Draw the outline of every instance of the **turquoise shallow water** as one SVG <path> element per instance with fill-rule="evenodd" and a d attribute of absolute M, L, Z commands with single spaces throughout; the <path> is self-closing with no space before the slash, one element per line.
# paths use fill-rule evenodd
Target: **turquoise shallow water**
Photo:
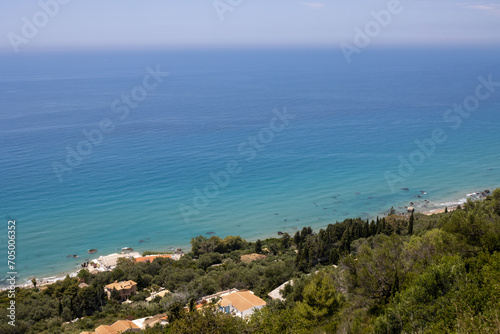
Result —
<path fill-rule="evenodd" d="M 442 118 L 448 110 L 476 91 L 479 76 L 500 81 L 498 50 L 464 51 L 367 50 L 358 61 L 348 66 L 333 50 L 291 50 L 227 51 L 183 51 L 76 54 L 36 54 L 7 58 L 1 65 L 0 90 L 2 105 L 0 116 L 1 191 L 0 208 L 4 220 L 17 219 L 17 269 L 22 280 L 35 275 L 41 277 L 73 270 L 88 257 L 87 250 L 96 247 L 101 255 L 114 252 L 126 246 L 139 250 L 167 250 L 173 247 L 188 247 L 190 239 L 198 234 L 237 235 L 253 239 L 308 225 L 318 229 L 338 220 L 356 216 L 370 218 L 394 206 L 401 209 L 410 202 L 429 200 L 431 206 L 455 201 L 476 190 L 492 189 L 500 183 L 500 86 L 454 129 L 455 122 Z M 87 140 L 82 131 L 95 129 L 103 119 L 109 119 L 115 126 L 78 165 L 63 173 L 61 182 L 53 171 L 53 162 L 65 164 L 67 148 L 77 150 L 78 143 Z M 171 74 L 122 120 L 110 105 L 142 83 L 150 68 L 158 66 Z M 429 139 L 436 128 L 447 138 L 402 177 L 398 171 L 400 160 L 422 157 L 415 142 Z M 214 189 L 211 173 L 219 174 L 235 161 L 241 170 L 224 188 Z M 282 130 L 273 132 L 269 127 L 277 109 L 281 114 L 285 108 L 291 116 Z M 203 192 L 206 186 L 211 186 L 208 200 L 200 200 L 197 191 Z M 388 173 L 401 177 L 391 187 L 386 178 Z M 192 213 L 187 220 L 180 209 L 187 207 Z M 251 138 L 260 136 L 258 146 L 252 148 Z M 0 272 L 8 272 L 3 261 Z M 78 259 L 66 258 L 71 254 L 79 255 Z M 6 229 L 1 244 L 6 243 Z"/>

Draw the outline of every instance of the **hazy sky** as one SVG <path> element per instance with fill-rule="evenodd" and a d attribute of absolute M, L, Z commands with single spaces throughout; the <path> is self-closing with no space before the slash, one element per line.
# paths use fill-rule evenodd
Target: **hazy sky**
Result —
<path fill-rule="evenodd" d="M 367 23 L 374 20 L 371 13 L 387 9 L 390 3 L 398 0 L 371 1 L 353 0 L 309 1 L 280 0 L 74 0 L 10 1 L 1 0 L 0 25 L 0 51 L 13 52 L 12 43 L 17 43 L 19 51 L 85 48 L 134 48 L 260 46 L 306 46 L 337 47 L 341 42 L 353 43 L 356 27 L 364 30 Z M 473 45 L 500 46 L 500 1 L 496 0 L 412 0 L 400 0 L 399 12 L 391 15 L 390 22 L 372 37 L 372 46 L 399 45 Z M 63 2 L 51 17 L 42 12 L 41 3 L 52 4 L 57 1 Z M 35 33 L 25 26 L 36 23 L 39 27 Z M 215 8 L 218 3 L 219 14 Z"/>

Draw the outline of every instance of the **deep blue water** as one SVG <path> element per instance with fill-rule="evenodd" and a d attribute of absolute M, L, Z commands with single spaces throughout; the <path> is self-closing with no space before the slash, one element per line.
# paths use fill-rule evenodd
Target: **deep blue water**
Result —
<path fill-rule="evenodd" d="M 179 50 L 173 51 L 35 54 L 5 56 L 0 64 L 0 173 L 1 177 L 0 208 L 5 229 L 0 234 L 5 246 L 8 219 L 17 219 L 17 270 L 21 279 L 70 271 L 90 256 L 85 251 L 97 247 L 101 256 L 126 246 L 139 250 L 165 250 L 179 246 L 187 248 L 192 237 L 212 231 L 221 236 L 234 235 L 254 239 L 309 225 L 316 229 L 349 217 L 370 218 L 394 206 L 401 209 L 411 201 L 430 206 L 459 199 L 467 193 L 500 185 L 500 87 L 479 90 L 485 96 L 467 117 L 446 112 L 475 93 L 481 76 L 500 82 L 499 50 L 366 50 L 348 66 L 337 50 Z M 171 73 L 123 118 L 110 105 L 142 84 L 148 67 Z M 76 165 L 57 176 L 52 166 L 66 166 L 67 147 L 76 151 L 81 141 L 81 150 L 93 150 Z M 99 137 L 99 145 L 86 145 L 83 131 L 95 130 L 107 118 L 115 128 Z M 420 152 L 415 140 L 428 141 L 437 128 L 443 139 L 428 156 Z M 239 170 L 222 187 L 214 190 L 211 173 L 223 175 L 229 162 Z M 416 162 L 410 171 L 399 175 L 400 157 Z M 291 116 L 286 125 L 273 117 L 284 110 Z M 399 177 L 392 187 L 386 180 L 387 173 Z M 196 191 L 203 192 L 207 186 L 210 198 L 200 199 Z M 249 137 L 260 137 L 252 149 Z M 7 272 L 5 258 L 0 267 L 1 273 Z M 79 259 L 65 258 L 68 254 L 80 255 Z M 189 221 L 182 214 L 180 208 L 188 211 Z M 418 199 L 421 190 L 428 193 Z"/>

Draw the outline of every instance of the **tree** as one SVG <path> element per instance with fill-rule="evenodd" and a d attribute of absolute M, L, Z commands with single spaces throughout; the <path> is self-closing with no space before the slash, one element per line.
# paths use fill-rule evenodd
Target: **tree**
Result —
<path fill-rule="evenodd" d="M 85 268 L 83 269 L 82 269 L 78 272 L 77 277 L 81 279 L 86 283 L 88 283 L 91 275 L 89 271 Z"/>
<path fill-rule="evenodd" d="M 294 235 L 293 239 L 294 243 L 298 248 L 301 242 L 300 233 L 298 230 Z"/>
<path fill-rule="evenodd" d="M 414 213 L 412 212 L 410 217 L 409 219 L 408 234 L 411 235 L 413 234 L 414 216 Z"/>
<path fill-rule="evenodd" d="M 194 298 L 191 298 L 189 302 L 188 308 L 189 312 L 194 312 L 195 310 L 195 302 Z"/>
<path fill-rule="evenodd" d="M 365 242 L 360 246 L 356 256 L 346 256 L 340 261 L 349 291 L 367 298 L 386 302 L 391 295 L 397 277 L 397 285 L 401 285 L 405 283 L 406 275 L 413 264 L 408 259 L 408 253 L 404 247 L 404 239 L 400 236 L 393 234 L 389 237 L 384 234 L 379 234 L 371 241 L 373 249 L 369 242 Z"/>
<path fill-rule="evenodd" d="M 260 239 L 258 239 L 255 243 L 255 253 L 260 253 L 258 254 L 262 253 L 262 243 Z"/>
<path fill-rule="evenodd" d="M 214 307 L 205 307 L 201 312 L 192 312 L 181 314 L 172 324 L 169 333 L 189 334 L 208 333 L 249 333 L 246 322 L 242 318 L 233 316 L 232 315 L 217 311 Z"/>
<path fill-rule="evenodd" d="M 222 262 L 222 257 L 224 256 L 218 253 L 212 253 L 201 254 L 197 262 L 197 265 L 200 269 L 205 270 L 209 267 L 214 264 L 218 264 Z"/>
<path fill-rule="evenodd" d="M 341 302 L 341 294 L 336 289 L 334 285 L 333 280 L 329 275 L 323 272 L 319 272 L 318 274 L 314 275 L 310 282 L 305 285 L 303 292 L 303 301 L 297 304 L 297 308 L 301 315 L 307 319 L 319 321 L 335 313 L 340 308 Z"/>
<path fill-rule="evenodd" d="M 117 290 L 118 289 L 114 288 L 113 289 L 110 294 L 110 299 L 117 301 L 119 301 L 121 299 L 121 295 L 120 294 Z"/>
<path fill-rule="evenodd" d="M 282 248 L 287 249 L 290 247 L 291 239 L 290 235 L 288 233 L 284 233 L 281 239 L 281 246 Z"/>

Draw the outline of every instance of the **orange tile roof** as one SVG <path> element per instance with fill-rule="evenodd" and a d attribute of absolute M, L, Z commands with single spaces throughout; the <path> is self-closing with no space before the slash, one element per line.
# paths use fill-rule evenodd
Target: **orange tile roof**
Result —
<path fill-rule="evenodd" d="M 121 320 L 116 322 L 110 326 L 102 325 L 96 328 L 96 330 L 95 330 L 97 334 L 117 334 L 125 332 L 130 329 L 141 329 L 136 324 L 131 321 L 123 320 Z"/>
<path fill-rule="evenodd" d="M 220 302 L 220 306 L 225 307 L 231 305 L 235 308 L 241 312 L 245 311 L 251 308 L 258 306 L 266 305 L 266 302 L 257 296 L 255 296 L 251 291 L 245 290 L 241 290 L 243 291 L 234 292 L 224 296 L 222 296 L 222 300 Z"/>
<path fill-rule="evenodd" d="M 172 258 L 172 255 L 170 254 L 165 254 L 163 255 L 154 255 L 141 257 L 135 258 L 135 261 L 138 262 L 153 262 L 154 259 L 159 257 L 162 258 Z"/>
<path fill-rule="evenodd" d="M 136 285 L 137 285 L 137 283 L 131 280 L 128 281 L 116 282 L 109 284 L 105 286 L 106 289 L 111 290 L 115 289 L 119 291 L 125 289 L 129 289 Z"/>

